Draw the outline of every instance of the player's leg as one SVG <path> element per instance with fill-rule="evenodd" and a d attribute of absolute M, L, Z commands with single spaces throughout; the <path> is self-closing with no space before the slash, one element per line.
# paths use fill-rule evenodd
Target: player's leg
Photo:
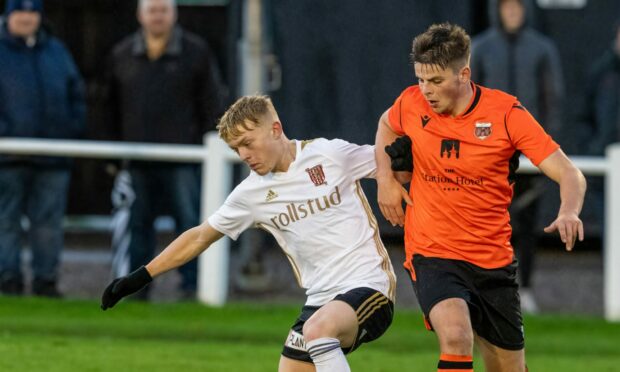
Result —
<path fill-rule="evenodd" d="M 58 169 L 33 168 L 31 191 L 27 203 L 27 214 L 31 224 L 29 236 L 32 250 L 32 263 L 33 277 L 32 290 L 35 295 L 51 297 L 61 297 L 57 289 L 57 282 L 60 256 L 64 243 L 63 236 L 62 221 L 65 214 L 70 177 L 70 170 Z"/>
<path fill-rule="evenodd" d="M 476 336 L 476 343 L 483 357 L 487 372 L 521 372 L 526 371 L 525 361 L 523 323 L 519 299 L 518 286 L 516 282 L 516 276 L 517 268 L 515 263 L 496 269 L 478 270 L 476 285 L 477 290 L 475 296 L 477 305 L 480 310 L 481 317 L 474 325 Z"/>
<path fill-rule="evenodd" d="M 412 262 L 416 278 L 412 277 L 414 289 L 419 303 L 425 315 L 426 326 L 430 330 L 434 330 L 438 338 L 440 349 L 440 356 L 438 364 L 438 371 L 450 370 L 467 371 L 473 371 L 473 353 L 474 335 L 470 310 L 472 293 L 469 281 L 469 272 L 463 262 L 415 255 Z"/>
<path fill-rule="evenodd" d="M 525 361 L 523 326 L 523 321 L 519 299 L 518 285 L 516 281 L 517 271 L 516 262 L 509 265 L 495 269 L 473 268 L 476 272 L 475 279 L 475 289 L 476 307 L 480 316 L 472 323 L 476 334 L 475 341 L 482 356 L 487 371 L 492 372 L 522 372 L 526 370 Z"/>
<path fill-rule="evenodd" d="M 465 300 L 458 298 L 448 298 L 437 303 L 430 311 L 429 318 L 433 328 L 438 338 L 440 349 L 440 360 L 438 364 L 438 371 L 450 370 L 467 371 L 473 371 L 473 350 L 474 338 L 468 305 Z"/>
<path fill-rule="evenodd" d="M 25 196 L 28 195 L 28 188 L 29 180 L 28 171 L 25 166 L 15 166 L 4 166 L 0 168 L 0 294 L 11 295 L 22 295 L 24 287 L 21 266 L 21 237 L 22 231 L 20 221 L 24 206 Z"/>
<path fill-rule="evenodd" d="M 278 369 L 278 372 L 316 372 L 315 366 L 311 362 L 307 362 L 293 359 L 285 356 L 281 356 Z"/>
<path fill-rule="evenodd" d="M 492 344 L 483 338 L 476 335 L 475 341 L 479 351 L 483 358 L 485 365 L 485 370 L 488 372 L 526 372 L 525 357 L 524 349 L 518 350 L 509 350 L 501 348 Z"/>
<path fill-rule="evenodd" d="M 359 287 L 338 295 L 331 301 L 320 307 L 304 306 L 301 314 L 291 328 L 284 345 L 280 366 L 281 370 L 294 370 L 297 365 L 301 371 L 305 371 L 307 366 L 296 362 L 304 363 L 315 367 L 317 372 L 327 371 L 332 372 L 351 371 L 344 355 L 353 351 L 361 344 L 375 340 L 383 334 L 391 324 L 393 316 L 393 302 L 382 293 L 371 288 Z"/>
<path fill-rule="evenodd" d="M 198 225 L 200 212 L 199 208 L 200 202 L 200 171 L 199 167 L 195 165 L 182 164 L 172 166 L 159 174 L 162 178 L 159 181 L 165 188 L 171 203 L 172 211 L 176 224 L 176 233 L 179 235 L 191 228 Z M 197 281 L 197 258 L 194 258 L 182 266 L 177 269 L 181 275 L 181 281 L 180 285 L 181 299 L 188 300 L 192 300 L 196 298 Z"/>
<path fill-rule="evenodd" d="M 322 337 L 337 338 L 343 347 L 350 347 L 353 343 L 357 334 L 358 328 L 358 323 L 356 313 L 352 307 L 345 302 L 339 300 L 335 300 L 327 303 L 314 313 L 305 323 L 303 329 L 304 337 L 307 343 Z"/>
<path fill-rule="evenodd" d="M 149 168 L 141 166 L 135 166 L 128 171 L 130 171 L 132 187 L 135 193 L 135 199 L 130 208 L 130 215 L 128 224 L 130 233 L 130 241 L 128 249 L 130 258 L 130 272 L 149 262 L 153 257 L 156 246 L 156 234 L 153 224 L 156 216 L 155 205 L 156 205 L 154 197 L 160 188 L 155 188 L 152 173 Z M 139 300 L 148 300 L 150 290 L 152 286 L 147 286 L 130 297 Z"/>
<path fill-rule="evenodd" d="M 303 333 L 307 349 L 316 367 L 317 371 L 350 371 L 347 361 L 342 348 L 347 348 L 352 346 L 357 335 L 358 329 L 358 322 L 356 313 L 350 305 L 342 301 L 336 300 L 328 303 L 323 306 L 313 314 L 303 326 Z"/>
<path fill-rule="evenodd" d="M 360 287 L 339 295 L 315 312 L 304 324 L 303 331 L 307 349 L 318 371 L 350 371 L 344 355 L 353 351 L 363 343 L 370 342 L 380 337 L 390 326 L 393 316 L 393 302 L 381 292 L 367 287 Z"/>

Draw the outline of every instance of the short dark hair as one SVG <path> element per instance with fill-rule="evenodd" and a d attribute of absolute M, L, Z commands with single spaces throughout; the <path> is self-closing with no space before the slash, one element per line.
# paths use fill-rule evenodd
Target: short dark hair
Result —
<path fill-rule="evenodd" d="M 416 63 L 435 65 L 444 69 L 451 67 L 456 70 L 464 66 L 469 62 L 471 43 L 470 37 L 462 27 L 453 24 L 447 23 L 433 24 L 423 33 L 414 38 L 410 57 L 412 65 Z"/>

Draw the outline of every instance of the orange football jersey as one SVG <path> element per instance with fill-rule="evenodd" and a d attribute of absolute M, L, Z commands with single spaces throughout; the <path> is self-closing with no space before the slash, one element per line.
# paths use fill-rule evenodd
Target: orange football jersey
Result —
<path fill-rule="evenodd" d="M 414 206 L 407 206 L 405 229 L 406 266 L 412 274 L 411 260 L 414 254 L 467 261 L 484 268 L 498 268 L 513 262 L 513 251 L 510 241 L 512 231 L 508 209 L 513 195 L 514 172 L 518 163 L 518 155 L 523 152 L 536 166 L 559 147 L 515 97 L 499 91 L 472 84 L 474 92 L 469 108 L 462 114 L 456 117 L 435 113 L 424 98 L 417 85 L 406 88 L 389 110 L 389 121 L 393 130 L 400 135 L 408 135 L 412 140 L 414 168 L 409 192 Z"/>

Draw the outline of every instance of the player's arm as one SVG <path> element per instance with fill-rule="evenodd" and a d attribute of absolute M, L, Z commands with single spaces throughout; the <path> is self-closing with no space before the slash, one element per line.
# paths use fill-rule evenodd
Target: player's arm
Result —
<path fill-rule="evenodd" d="M 216 230 L 205 221 L 202 225 L 197 226 L 186 231 L 179 236 L 148 264 L 146 265 L 146 269 L 153 278 L 183 265 L 199 255 L 204 251 L 213 243 L 223 237 L 223 234 Z"/>
<path fill-rule="evenodd" d="M 570 160 L 561 149 L 558 149 L 541 162 L 538 166 L 544 174 L 559 184 L 560 190 L 561 203 L 557 218 L 548 226 L 543 231 L 550 233 L 558 231 L 562 240 L 565 244 L 568 251 L 573 249 L 577 237 L 582 242 L 584 235 L 583 224 L 579 217 L 583 204 L 586 187 L 586 180 L 582 173 Z"/>
<path fill-rule="evenodd" d="M 206 221 L 202 225 L 193 228 L 186 231 L 178 237 L 156 257 L 149 263 L 145 266 L 143 266 L 126 276 L 115 279 L 109 284 L 102 295 L 101 308 L 105 310 L 112 307 L 124 297 L 134 293 L 143 288 L 151 282 L 153 278 L 175 268 L 181 266 L 197 256 L 208 248 L 213 243 L 224 235 L 212 227 Z"/>
<path fill-rule="evenodd" d="M 377 165 L 377 170 L 376 179 L 378 186 L 378 203 L 381 211 L 385 218 L 393 225 L 403 226 L 405 217 L 402 206 L 402 201 L 405 200 L 408 204 L 412 204 L 408 194 L 407 190 L 402 187 L 401 182 L 397 180 L 391 168 L 391 161 L 388 155 L 384 150 L 386 146 L 390 145 L 398 136 L 392 129 L 388 120 L 388 111 L 384 112 L 379 121 L 376 135 L 375 146 L 375 157 Z"/>

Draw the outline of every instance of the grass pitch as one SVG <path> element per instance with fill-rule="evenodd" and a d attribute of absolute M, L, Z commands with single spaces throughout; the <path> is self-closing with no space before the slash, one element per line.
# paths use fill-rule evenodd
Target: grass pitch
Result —
<path fill-rule="evenodd" d="M 209 308 L 193 303 L 167 304 L 149 304 L 124 301 L 104 313 L 94 301 L 62 301 L 33 298 L 18 298 L 0 297 L 0 371 L 232 371 L 275 371 L 284 339 L 301 306 L 254 304 L 232 304 L 222 308 Z M 526 317 L 526 351 L 530 371 L 598 371 L 620 371 L 620 324 L 610 324 L 600 319 L 560 316 Z M 438 352 L 434 335 L 424 330 L 420 313 L 397 309 L 393 325 L 380 340 L 365 345 L 348 357 L 353 371 L 436 371 Z M 484 371 L 480 358 L 475 360 L 476 371 Z"/>

